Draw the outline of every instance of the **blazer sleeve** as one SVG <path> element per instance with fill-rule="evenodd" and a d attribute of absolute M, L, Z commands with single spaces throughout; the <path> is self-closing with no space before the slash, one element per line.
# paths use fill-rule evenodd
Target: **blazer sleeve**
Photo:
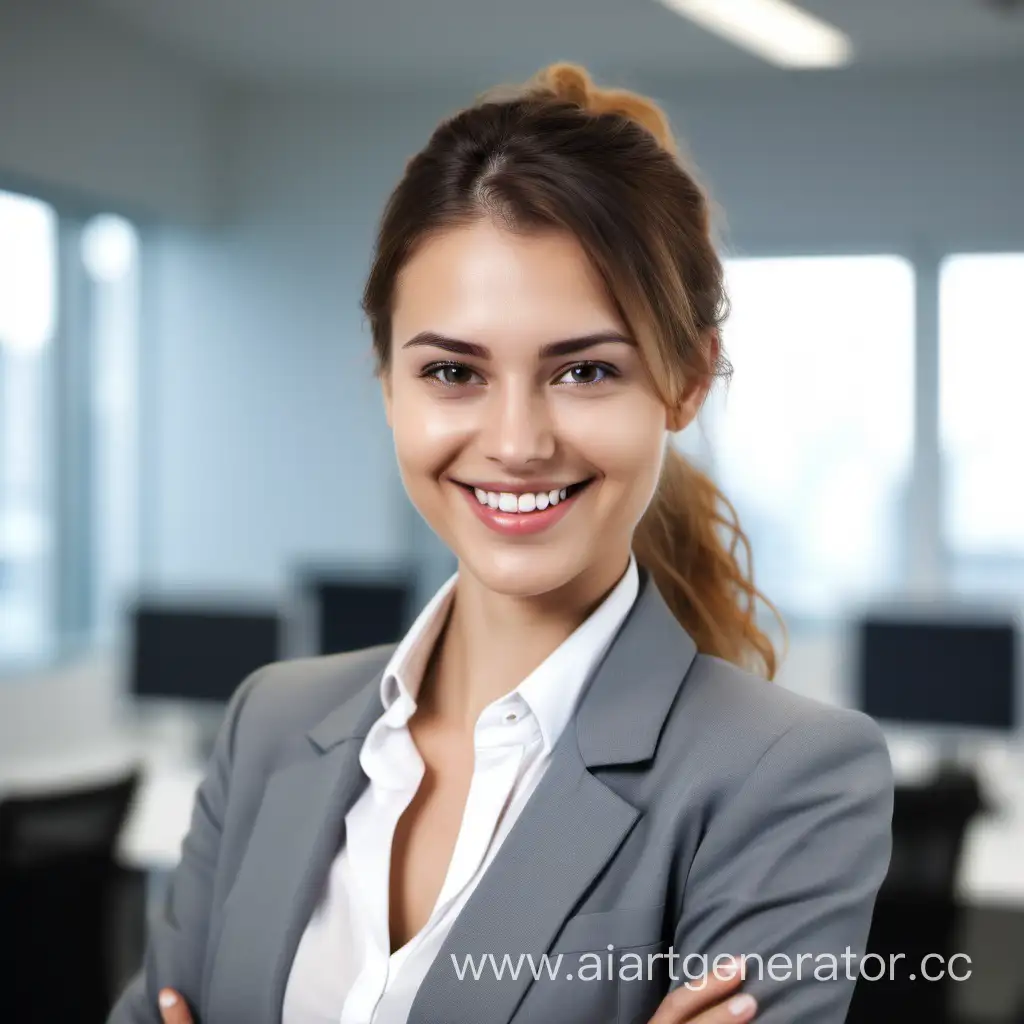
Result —
<path fill-rule="evenodd" d="M 213 890 L 213 883 L 227 803 L 237 727 L 245 702 L 269 665 L 249 675 L 237 689 L 229 702 L 205 775 L 195 799 L 189 830 L 183 842 L 181 859 L 173 874 L 165 904 L 158 914 L 149 916 L 147 943 L 142 968 L 128 985 L 108 1016 L 107 1024 L 161 1024 L 157 995 L 162 988 L 169 987 L 178 990 L 189 1004 L 196 1021 Z"/>
<path fill-rule="evenodd" d="M 698 961 L 685 962 L 686 955 L 698 952 L 710 970 L 718 954 L 747 955 L 742 989 L 758 999 L 757 1024 L 844 1024 L 869 930 L 877 893 L 887 873 L 891 851 L 892 767 L 882 731 L 872 719 L 857 710 L 823 707 L 817 714 L 803 716 L 774 741 L 736 792 L 726 799 L 711 822 L 691 865 L 685 888 L 683 911 L 675 932 L 674 949 L 680 958 L 671 987 L 678 987 L 699 975 Z"/>

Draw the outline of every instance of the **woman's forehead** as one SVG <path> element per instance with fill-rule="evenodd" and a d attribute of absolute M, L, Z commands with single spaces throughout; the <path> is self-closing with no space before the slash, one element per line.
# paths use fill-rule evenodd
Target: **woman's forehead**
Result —
<path fill-rule="evenodd" d="M 484 221 L 451 230 L 425 241 L 407 263 L 397 281 L 392 324 L 396 342 L 426 329 L 471 340 L 477 335 L 526 337 L 540 344 L 562 337 L 624 327 L 601 279 L 576 239 L 567 233 L 514 234 Z"/>

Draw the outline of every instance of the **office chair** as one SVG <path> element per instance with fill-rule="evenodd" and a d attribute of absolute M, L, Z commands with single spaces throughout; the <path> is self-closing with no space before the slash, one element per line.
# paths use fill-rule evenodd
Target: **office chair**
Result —
<path fill-rule="evenodd" d="M 895 788 L 892 824 L 893 847 L 888 873 L 878 894 L 866 952 L 880 955 L 889 969 L 890 955 L 904 954 L 897 962 L 892 980 L 886 975 L 876 982 L 858 978 L 846 1024 L 877 1024 L 881 1021 L 926 1020 L 940 1024 L 952 1023 L 949 980 L 929 981 L 920 976 L 919 965 L 928 953 L 940 953 L 944 961 L 929 960 L 925 968 L 935 975 L 955 951 L 960 917 L 955 892 L 964 838 L 971 820 L 985 808 L 977 778 L 970 772 L 946 768 L 925 785 L 899 785 Z M 877 960 L 868 963 L 872 977 L 882 969 Z"/>
<path fill-rule="evenodd" d="M 119 879 L 113 851 L 139 780 L 135 770 L 103 786 L 64 792 L 8 798 L 0 801 L 0 920 L 11 951 L 0 959 L 0 982 L 5 1018 L 23 1024 L 52 1024 L 57 1021 L 74 1021 L 78 1024 L 102 1024 L 112 1004 L 111 925 L 114 894 Z"/>

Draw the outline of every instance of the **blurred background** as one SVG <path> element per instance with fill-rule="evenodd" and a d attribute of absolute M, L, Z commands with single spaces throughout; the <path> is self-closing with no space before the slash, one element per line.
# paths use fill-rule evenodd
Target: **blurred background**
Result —
<path fill-rule="evenodd" d="M 0 916 L 27 937 L 1 986 L 28 992 L 20 1020 L 96 1019 L 139 961 L 144 911 L 162 897 L 224 700 L 250 670 L 268 661 L 396 639 L 454 564 L 409 504 L 397 472 L 358 304 L 378 213 L 405 164 L 437 123 L 493 83 L 521 80 L 552 59 L 585 62 L 599 82 L 643 90 L 664 104 L 716 203 L 734 311 L 722 337 L 736 374 L 677 443 L 721 481 L 753 543 L 755 582 L 784 612 L 791 636 L 777 684 L 873 714 L 886 728 L 898 776 L 893 865 L 877 911 L 871 949 L 968 952 L 969 981 L 858 985 L 850 1020 L 1024 1021 L 1024 739 L 1020 645 L 1024 582 L 1024 4 L 1015 0 L 656 0 L 434 0 L 45 0 L 0 0 Z M 93 993 L 70 1018 L 40 1007 L 39 971 Z"/>

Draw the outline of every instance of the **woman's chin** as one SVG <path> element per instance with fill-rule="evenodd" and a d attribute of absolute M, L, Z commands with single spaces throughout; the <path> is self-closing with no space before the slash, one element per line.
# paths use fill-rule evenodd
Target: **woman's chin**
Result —
<path fill-rule="evenodd" d="M 573 558 L 569 553 L 554 556 L 550 551 L 525 550 L 483 551 L 463 554 L 460 560 L 465 569 L 488 591 L 510 597 L 523 598 L 539 597 L 557 590 L 569 583 L 586 567 L 586 560 Z"/>

